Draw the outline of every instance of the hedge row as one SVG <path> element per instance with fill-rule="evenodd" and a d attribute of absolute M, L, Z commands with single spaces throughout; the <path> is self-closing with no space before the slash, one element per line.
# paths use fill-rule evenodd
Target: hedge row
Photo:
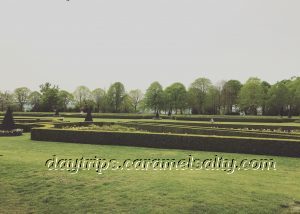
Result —
<path fill-rule="evenodd" d="M 220 128 L 200 127 L 186 126 L 171 124 L 150 123 L 134 122 L 119 122 L 115 123 L 111 122 L 92 122 L 94 123 L 88 122 L 69 122 L 67 123 L 63 123 L 55 124 L 54 128 L 62 128 L 66 126 L 86 126 L 92 124 L 99 125 L 97 126 L 108 125 L 119 124 L 124 126 L 131 127 L 141 130 L 152 132 L 166 133 L 185 134 L 209 135 L 228 136 L 252 137 L 259 138 L 268 138 L 291 139 L 300 139 L 300 134 L 276 133 L 257 131 L 236 130 L 225 128 Z"/>
<path fill-rule="evenodd" d="M 213 117 L 215 121 L 222 122 L 256 122 L 273 123 L 294 122 L 297 118 L 282 118 L 270 116 L 240 116 L 218 115 L 174 115 L 170 117 L 162 114 L 160 118 L 165 119 L 183 120 L 192 121 L 208 121 Z M 108 119 L 106 118 L 117 119 L 151 119 L 155 116 L 152 114 L 138 114 L 130 113 L 132 114 L 122 113 L 93 113 L 93 118 L 103 118 Z M 51 112 L 15 112 L 14 115 L 17 116 L 25 116 L 46 117 L 53 117 L 55 113 Z M 77 113 L 60 113 L 60 116 L 65 117 L 78 117 L 82 118 L 85 117 L 85 114 Z M 5 115 L 1 111 L 0 115 Z"/>
<path fill-rule="evenodd" d="M 240 153 L 284 156 L 295 157 L 300 157 L 300 141 L 292 140 L 261 139 L 255 138 L 218 137 L 214 136 L 186 135 L 170 134 L 148 133 L 113 132 L 93 131 L 82 131 L 58 129 L 36 128 L 31 131 L 31 140 L 64 142 L 88 144 L 111 145 L 129 146 L 174 149 L 195 150 L 221 152 Z"/>
<path fill-rule="evenodd" d="M 152 123 L 150 124 L 156 123 L 160 124 L 179 125 L 187 126 L 204 127 L 224 128 L 244 129 L 248 129 L 261 130 L 267 129 L 272 130 L 276 130 L 280 129 L 285 131 L 300 130 L 300 126 L 282 125 L 272 125 L 254 124 L 240 123 L 236 124 L 232 123 L 233 124 L 227 123 L 229 124 L 215 123 L 206 123 L 186 122 L 178 122 L 158 121 L 160 122 L 150 121 L 152 122 L 142 121 L 143 122 L 136 121 L 136 123 Z"/>
<path fill-rule="evenodd" d="M 186 134 L 209 135 L 232 136 L 248 137 L 265 138 L 269 138 L 292 139 L 299 139 L 300 141 L 300 134 L 294 134 L 274 133 L 266 132 L 252 131 L 236 130 L 228 129 L 208 128 L 204 128 L 185 126 L 171 126 L 164 124 L 165 125 L 159 124 L 152 125 L 150 124 L 146 124 L 138 123 L 140 124 L 132 123 L 120 123 L 123 125 L 128 127 L 132 127 L 138 129 L 153 132 L 172 133 L 181 134 Z"/>

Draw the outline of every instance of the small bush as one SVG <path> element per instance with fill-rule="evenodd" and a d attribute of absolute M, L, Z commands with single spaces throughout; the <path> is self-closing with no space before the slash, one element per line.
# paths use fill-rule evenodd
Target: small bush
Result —
<path fill-rule="evenodd" d="M 12 112 L 11 108 L 9 107 L 7 110 L 2 123 L 2 129 L 5 130 L 13 130 L 15 127 L 15 125 Z"/>

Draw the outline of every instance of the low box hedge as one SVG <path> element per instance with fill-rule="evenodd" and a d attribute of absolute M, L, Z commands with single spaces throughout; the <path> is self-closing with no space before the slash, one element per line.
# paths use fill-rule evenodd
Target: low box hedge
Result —
<path fill-rule="evenodd" d="M 153 133 L 129 132 L 114 132 L 96 131 L 68 130 L 53 128 L 34 128 L 31 132 L 31 140 L 64 142 L 88 144 L 111 145 L 146 147 L 170 149 L 198 150 L 205 151 L 225 152 L 234 153 L 245 153 L 250 154 L 271 155 L 295 157 L 300 157 L 300 141 L 294 140 L 282 140 L 259 138 L 252 138 L 216 136 L 171 134 Z"/>
<path fill-rule="evenodd" d="M 283 118 L 272 116 L 250 116 L 228 115 L 173 115 L 170 117 L 164 114 L 162 114 L 159 116 L 163 119 L 185 120 L 188 121 L 210 121 L 211 117 L 217 122 L 247 122 L 276 123 L 293 122 L 298 119 L 299 121 L 299 117 L 289 118 Z M 152 114 L 124 113 L 93 113 L 93 118 L 102 118 L 109 119 L 107 118 L 116 119 L 151 119 L 156 115 Z M 24 116 L 45 117 L 53 117 L 55 112 L 14 112 L 14 116 Z M 73 112 L 67 113 L 69 112 L 61 112 L 59 116 L 66 117 L 75 117 L 84 118 L 86 114 L 77 113 Z M 4 113 L 0 111 L 0 115 L 4 115 Z"/>
<path fill-rule="evenodd" d="M 207 122 L 207 123 L 202 122 L 196 123 L 198 122 L 178 122 L 162 121 L 158 121 L 160 122 L 156 122 L 157 123 L 164 124 L 191 126 L 200 127 L 206 127 L 225 128 L 245 129 L 247 128 L 250 129 L 264 130 L 263 129 L 277 130 L 280 129 L 285 131 L 300 130 L 300 126 L 282 125 L 270 125 L 258 124 L 236 123 L 238 124 L 230 123 L 226 124 L 220 123 L 211 123 Z M 141 123 L 147 123 L 149 122 L 145 121 L 139 122 Z M 155 122 L 155 121 L 152 121 L 148 123 L 152 123 L 156 123 Z"/>
<path fill-rule="evenodd" d="M 183 126 L 178 126 L 162 124 L 146 124 L 138 123 L 140 124 L 130 123 L 121 123 L 122 125 L 139 129 L 152 132 L 163 132 L 167 133 L 169 132 L 179 134 L 186 134 L 209 135 L 233 136 L 264 138 L 269 138 L 292 139 L 299 139 L 300 141 L 300 134 L 298 135 L 294 134 L 276 133 L 269 132 L 249 131 L 240 130 L 224 129 L 199 127 Z"/>

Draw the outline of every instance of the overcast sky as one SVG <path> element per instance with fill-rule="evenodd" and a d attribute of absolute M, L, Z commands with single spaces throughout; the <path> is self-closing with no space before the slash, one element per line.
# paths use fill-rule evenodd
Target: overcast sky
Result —
<path fill-rule="evenodd" d="M 237 79 L 243 82 L 251 76 L 256 76 L 272 83 L 293 76 L 300 75 L 300 0 L 233 0 L 194 0 L 147 0 L 102 0 L 0 0 L 0 90 L 12 90 L 17 87 L 26 86 L 34 90 L 41 84 L 47 81 L 58 85 L 63 89 L 73 91 L 77 85 L 85 85 L 92 89 L 99 87 L 106 88 L 115 81 L 123 81 L 127 90 L 137 88 L 146 89 L 152 81 L 158 80 L 164 87 L 178 80 L 187 86 L 197 77 L 206 77 L 215 82 L 231 79 Z"/>

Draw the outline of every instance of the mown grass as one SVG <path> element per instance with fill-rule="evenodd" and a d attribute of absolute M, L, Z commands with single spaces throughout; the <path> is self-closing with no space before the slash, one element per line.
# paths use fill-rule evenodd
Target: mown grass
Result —
<path fill-rule="evenodd" d="M 95 171 L 81 171 L 77 174 L 73 175 L 65 171 L 48 171 L 44 165 L 46 160 L 50 158 L 55 154 L 59 157 L 72 159 L 84 157 L 89 158 L 96 156 L 108 159 L 112 158 L 120 160 L 142 158 L 174 158 L 179 159 L 186 158 L 189 154 L 201 159 L 212 158 L 217 155 L 240 160 L 246 158 L 272 158 L 264 156 L 236 154 L 226 154 L 206 152 L 198 152 L 127 147 L 73 144 L 65 143 L 31 141 L 29 134 L 19 137 L 0 137 L 0 183 L 0 213 L 120 213 L 266 213 L 279 213 L 295 211 L 299 208 L 300 194 L 300 159 L 293 158 L 273 157 L 277 164 L 277 171 L 240 171 L 230 175 L 222 171 L 108 171 L 99 176 Z"/>

